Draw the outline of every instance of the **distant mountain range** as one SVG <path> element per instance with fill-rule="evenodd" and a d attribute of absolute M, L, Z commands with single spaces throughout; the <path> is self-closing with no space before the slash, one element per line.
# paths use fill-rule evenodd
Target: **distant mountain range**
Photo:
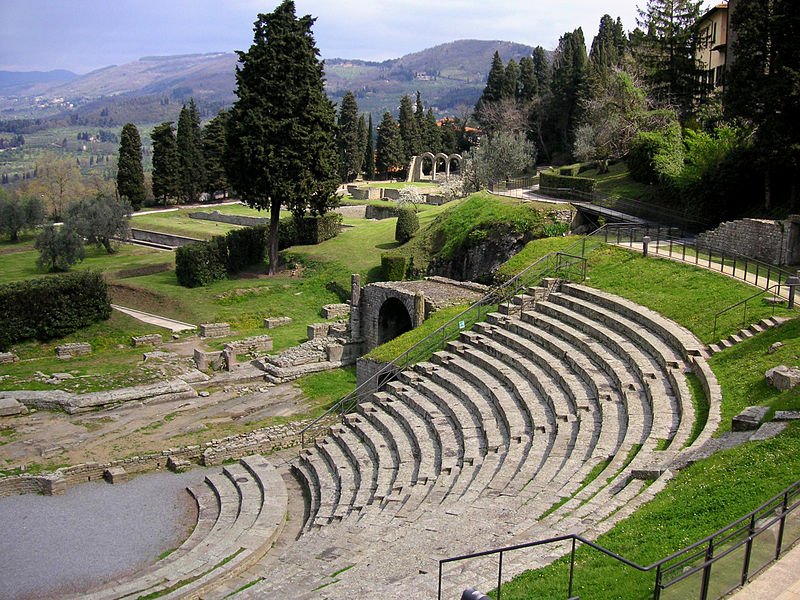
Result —
<path fill-rule="evenodd" d="M 142 124 L 177 118 L 181 104 L 193 96 L 204 116 L 211 116 L 234 101 L 236 53 L 214 53 L 176 56 L 146 57 L 131 63 L 103 68 L 81 76 L 65 71 L 42 73 L 0 72 L 0 120 L 50 118 L 79 125 L 112 126 L 132 122 Z M 460 106 L 474 106 L 484 86 L 493 54 L 497 49 L 504 61 L 532 54 L 533 47 L 504 41 L 459 40 L 394 59 L 380 62 L 336 58 L 325 61 L 326 87 L 332 100 L 337 101 L 348 89 L 356 93 L 361 111 L 370 112 L 379 120 L 383 111 L 395 111 L 403 94 L 413 95 L 419 89 L 426 104 L 432 106 L 437 114 L 457 114 Z"/>

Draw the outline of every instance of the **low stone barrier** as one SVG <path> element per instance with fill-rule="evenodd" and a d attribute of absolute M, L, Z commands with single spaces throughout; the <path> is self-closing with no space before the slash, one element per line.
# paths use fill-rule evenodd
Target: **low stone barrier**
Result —
<path fill-rule="evenodd" d="M 69 359 L 75 356 L 79 356 L 91 354 L 92 350 L 90 343 L 70 343 L 57 346 L 55 350 L 56 356 L 60 359 Z"/>
<path fill-rule="evenodd" d="M 226 323 L 209 323 L 200 325 L 200 337 L 207 338 L 212 338 L 225 337 L 231 334 L 230 324 Z"/>
<path fill-rule="evenodd" d="M 193 219 L 206 220 L 248 227 L 269 225 L 269 218 L 227 214 L 223 214 L 216 210 L 209 213 L 205 212 L 197 212 L 189 213 L 189 217 Z"/>
<path fill-rule="evenodd" d="M 0 352 L 0 364 L 8 364 L 15 363 L 19 361 L 19 359 L 17 355 L 11 352 Z"/>
<path fill-rule="evenodd" d="M 138 347 L 146 345 L 151 345 L 156 347 L 160 347 L 163 343 L 163 339 L 161 334 L 146 334 L 148 335 L 136 336 L 131 336 L 131 342 L 133 347 Z"/>
<path fill-rule="evenodd" d="M 293 322 L 292 318 L 284 316 L 282 317 L 271 317 L 265 318 L 263 322 L 263 326 L 268 329 L 272 329 L 281 326 L 287 325 Z"/>
<path fill-rule="evenodd" d="M 347 336 L 347 323 L 343 322 L 335 322 L 331 323 L 318 323 L 307 325 L 307 336 L 310 341 L 316 340 L 333 336 Z"/>
<path fill-rule="evenodd" d="M 226 343 L 224 347 L 235 354 L 242 354 L 252 352 L 268 352 L 272 350 L 273 346 L 273 341 L 271 337 L 266 335 L 251 337 L 242 340 Z"/>
<path fill-rule="evenodd" d="M 321 312 L 322 316 L 327 319 L 338 319 L 349 316 L 351 309 L 350 305 L 345 303 L 339 303 L 337 304 L 328 304 L 323 306 Z"/>
<path fill-rule="evenodd" d="M 196 368 L 201 371 L 216 370 L 223 370 L 226 366 L 226 362 L 222 351 L 213 351 L 209 352 L 194 348 L 193 357 Z"/>
<path fill-rule="evenodd" d="M 146 230 L 131 228 L 130 233 L 130 239 L 143 242 L 150 243 L 173 248 L 182 246 L 202 241 L 198 239 L 159 232 L 155 232 Z"/>

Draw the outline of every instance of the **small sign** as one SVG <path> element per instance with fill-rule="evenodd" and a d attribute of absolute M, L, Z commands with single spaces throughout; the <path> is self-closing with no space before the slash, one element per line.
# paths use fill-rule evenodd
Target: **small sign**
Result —
<path fill-rule="evenodd" d="M 462 319 L 458 324 L 459 329 L 464 329 L 465 327 L 465 323 Z"/>

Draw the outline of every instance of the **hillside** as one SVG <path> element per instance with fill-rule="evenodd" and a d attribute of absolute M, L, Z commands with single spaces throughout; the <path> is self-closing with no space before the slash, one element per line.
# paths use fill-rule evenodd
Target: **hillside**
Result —
<path fill-rule="evenodd" d="M 0 76 L 0 110 L 4 119 L 39 118 L 49 117 L 69 124 L 110 127 L 128 122 L 149 123 L 175 118 L 182 102 L 194 96 L 204 116 L 211 116 L 234 100 L 236 55 L 232 52 L 178 56 L 146 57 L 127 64 L 110 66 L 73 78 L 66 77 L 49 82 L 41 78 L 27 81 L 21 76 L 12 88 L 3 87 L 4 76 Z M 426 102 L 439 114 L 456 114 L 460 105 L 472 106 L 481 93 L 493 53 L 498 50 L 505 61 L 532 53 L 532 47 L 503 41 L 459 40 L 379 63 L 335 58 L 326 61 L 327 89 L 332 100 L 338 101 L 347 89 L 356 91 L 361 109 L 373 113 L 378 119 L 383 111 L 396 109 L 400 95 L 421 91 Z"/>

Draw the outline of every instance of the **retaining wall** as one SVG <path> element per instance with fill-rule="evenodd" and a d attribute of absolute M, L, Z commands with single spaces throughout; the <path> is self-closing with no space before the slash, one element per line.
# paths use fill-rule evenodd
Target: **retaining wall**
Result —
<path fill-rule="evenodd" d="M 130 233 L 130 239 L 137 241 L 152 243 L 175 248 L 197 242 L 204 241 L 199 239 L 151 231 L 139 229 L 131 228 Z"/>
<path fill-rule="evenodd" d="M 795 264 L 800 261 L 800 215 L 793 215 L 786 221 L 755 219 L 747 219 L 725 222 L 715 229 L 698 234 L 696 240 L 697 246 L 701 248 L 709 248 L 716 251 L 734 253 L 777 265 Z"/>
<path fill-rule="evenodd" d="M 189 217 L 193 219 L 207 220 L 248 227 L 269 225 L 269 218 L 227 214 L 220 213 L 219 211 L 214 211 L 209 213 L 205 212 L 199 212 L 189 213 Z"/>

